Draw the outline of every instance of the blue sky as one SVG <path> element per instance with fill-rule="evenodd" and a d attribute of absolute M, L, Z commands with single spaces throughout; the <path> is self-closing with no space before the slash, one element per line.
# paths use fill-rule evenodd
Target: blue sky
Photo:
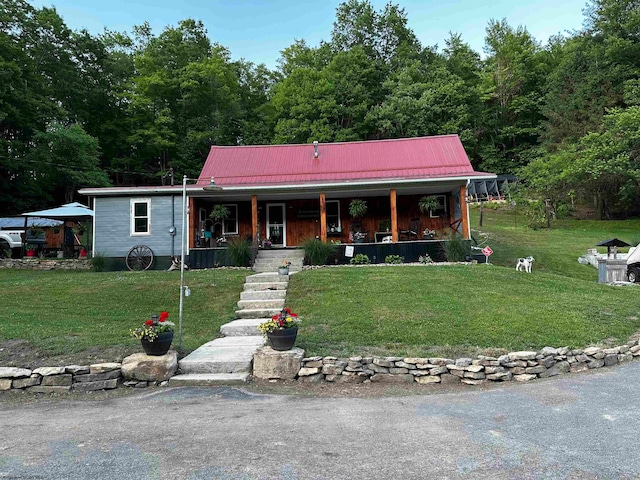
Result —
<path fill-rule="evenodd" d="M 293 43 L 294 39 L 304 39 L 312 46 L 330 38 L 336 7 L 342 2 L 338 0 L 207 0 L 30 0 L 35 7 L 54 6 L 71 29 L 87 28 L 91 33 L 101 33 L 105 27 L 110 30 L 131 32 L 132 26 L 148 21 L 157 35 L 167 25 L 175 26 L 180 19 L 191 18 L 202 21 L 212 41 L 218 42 L 229 49 L 233 59 L 244 58 L 255 63 L 264 63 L 272 69 L 276 66 L 280 51 Z M 462 38 L 476 51 L 482 52 L 486 27 L 489 20 L 506 18 L 512 26 L 525 25 L 538 41 L 545 43 L 551 35 L 581 29 L 586 0 L 399 0 L 393 1 L 406 10 L 409 24 L 424 46 L 438 44 L 441 48 L 450 31 L 462 34 Z M 378 11 L 384 7 L 386 0 L 372 0 Z"/>

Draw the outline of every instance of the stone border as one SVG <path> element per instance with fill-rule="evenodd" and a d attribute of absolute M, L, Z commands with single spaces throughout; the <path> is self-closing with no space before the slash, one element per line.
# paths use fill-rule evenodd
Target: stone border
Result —
<path fill-rule="evenodd" d="M 169 378 L 177 371 L 177 353 L 170 350 L 167 354 L 160 356 L 149 356 L 143 353 L 134 354 L 127 357 L 121 363 L 117 362 L 94 364 L 88 366 L 72 365 L 61 367 L 40 367 L 32 370 L 23 368 L 11 367 L 0 367 L 0 391 L 25 391 L 35 393 L 66 393 L 71 391 L 86 392 L 114 389 L 122 385 L 127 387 L 144 388 L 149 386 L 166 385 Z"/>
<path fill-rule="evenodd" d="M 425 384 L 440 383 L 444 384 L 461 383 L 469 385 L 479 385 L 489 381 L 500 382 L 509 381 L 526 382 L 539 378 L 545 378 L 567 373 L 576 373 L 630 361 L 640 355 L 640 341 L 633 340 L 624 345 L 608 348 L 590 347 L 583 349 L 556 348 L 546 347 L 539 351 L 525 351 L 513 352 L 499 357 L 479 356 L 475 358 L 461 358 L 455 359 L 437 358 L 368 357 L 354 356 L 347 358 L 339 358 L 331 356 L 303 358 L 297 376 L 298 381 L 314 383 L 318 382 L 355 383 L 371 382 L 390 383 L 414 383 Z"/>
<path fill-rule="evenodd" d="M 33 270 L 92 270 L 92 263 L 91 259 L 41 259 L 36 257 L 34 258 L 8 259 L 0 259 L 0 269 Z"/>

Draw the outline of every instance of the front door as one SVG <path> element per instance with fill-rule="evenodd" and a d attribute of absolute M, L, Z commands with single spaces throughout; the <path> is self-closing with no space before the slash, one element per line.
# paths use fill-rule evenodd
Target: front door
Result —
<path fill-rule="evenodd" d="M 267 213 L 266 236 L 271 242 L 273 247 L 282 247 L 286 246 L 286 230 L 285 207 L 285 203 L 274 203 L 272 204 L 267 204 Z"/>

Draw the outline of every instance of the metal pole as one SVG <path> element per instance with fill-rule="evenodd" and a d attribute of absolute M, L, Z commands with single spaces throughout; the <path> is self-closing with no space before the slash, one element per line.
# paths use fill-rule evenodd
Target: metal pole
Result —
<path fill-rule="evenodd" d="M 178 348 L 182 349 L 182 327 L 183 313 L 184 291 L 184 274 L 185 252 L 185 225 L 187 209 L 186 204 L 186 190 L 187 176 L 183 175 L 182 196 L 182 218 L 181 241 L 181 254 L 180 277 L 180 290 L 179 313 L 179 325 Z"/>

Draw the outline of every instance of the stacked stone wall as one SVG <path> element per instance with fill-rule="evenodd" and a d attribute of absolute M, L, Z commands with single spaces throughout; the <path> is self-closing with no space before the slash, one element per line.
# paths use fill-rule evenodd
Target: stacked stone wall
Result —
<path fill-rule="evenodd" d="M 34 270 L 90 270 L 92 267 L 92 263 L 90 259 L 50 259 L 28 258 L 23 258 L 21 259 L 4 259 L 0 260 L 0 269 Z"/>
<path fill-rule="evenodd" d="M 513 352 L 499 357 L 481 356 L 474 358 L 424 358 L 353 356 L 348 358 L 340 358 L 331 356 L 303 358 L 297 377 L 300 382 L 323 382 L 360 383 L 365 382 L 433 384 L 438 383 L 448 384 L 459 383 L 470 385 L 478 385 L 488 382 L 502 382 L 509 381 L 526 382 L 539 378 L 545 378 L 568 373 L 576 373 L 630 361 L 640 355 L 640 345 L 638 341 L 630 341 L 626 344 L 610 348 L 589 347 L 584 349 L 556 348 L 546 347 L 539 351 L 525 351 Z"/>

